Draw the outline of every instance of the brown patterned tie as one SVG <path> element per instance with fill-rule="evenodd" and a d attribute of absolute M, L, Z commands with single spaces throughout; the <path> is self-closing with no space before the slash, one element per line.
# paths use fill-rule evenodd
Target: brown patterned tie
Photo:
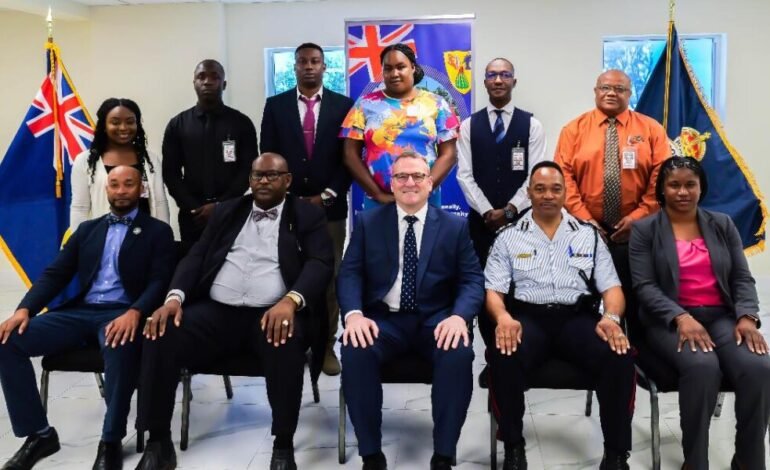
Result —
<path fill-rule="evenodd" d="M 621 201 L 619 149 L 618 141 L 619 141 L 615 118 L 608 118 L 608 124 L 605 137 L 604 175 L 604 199 L 603 201 L 604 223 L 613 226 L 618 223 L 621 217 L 620 212 Z"/>

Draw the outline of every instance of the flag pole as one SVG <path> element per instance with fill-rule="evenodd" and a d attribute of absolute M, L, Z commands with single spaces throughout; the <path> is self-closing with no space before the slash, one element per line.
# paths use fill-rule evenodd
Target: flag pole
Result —
<path fill-rule="evenodd" d="M 63 167 L 58 117 L 58 94 L 57 71 L 58 60 L 56 47 L 53 38 L 53 19 L 50 5 L 46 19 L 48 35 L 46 47 L 48 49 L 49 65 L 50 69 L 49 76 L 52 86 L 52 109 L 54 124 L 54 159 L 56 171 L 55 190 L 56 198 L 62 198 Z"/>
<path fill-rule="evenodd" d="M 669 100 L 670 79 L 671 71 L 671 63 L 673 31 L 674 21 L 675 0 L 669 0 L 669 18 L 666 47 L 666 65 L 665 84 L 664 95 L 663 118 L 662 125 L 668 135 L 668 122 Z"/>

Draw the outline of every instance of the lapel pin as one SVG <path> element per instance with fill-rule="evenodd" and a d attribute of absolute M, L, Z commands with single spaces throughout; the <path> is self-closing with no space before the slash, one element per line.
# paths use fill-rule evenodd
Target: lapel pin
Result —
<path fill-rule="evenodd" d="M 141 227 L 135 227 L 132 232 L 133 232 L 134 235 L 139 235 L 142 231 Z"/>

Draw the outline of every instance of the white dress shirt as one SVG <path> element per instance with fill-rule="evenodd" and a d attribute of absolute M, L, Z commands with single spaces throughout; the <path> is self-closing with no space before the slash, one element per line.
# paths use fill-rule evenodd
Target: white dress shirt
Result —
<path fill-rule="evenodd" d="M 494 209 L 473 177 L 473 172 L 471 148 L 471 119 L 470 117 L 461 122 L 460 133 L 457 144 L 458 156 L 458 163 L 457 180 L 470 207 L 481 215 L 490 210 Z M 542 124 L 533 116 L 530 120 L 530 124 L 528 148 L 528 170 L 538 163 L 546 159 L 546 138 Z M 509 202 L 515 206 L 520 213 L 530 205 L 526 189 L 530 180 L 528 176 Z M 502 108 L 502 117 L 505 131 L 507 134 L 515 107 L 511 101 Z M 497 118 L 496 108 L 490 104 L 486 108 L 489 118 L 490 128 L 493 129 Z"/>
<path fill-rule="evenodd" d="M 223 264 L 214 280 L 209 293 L 211 299 L 226 305 L 259 307 L 272 306 L 286 294 L 286 288 L 279 268 L 278 248 L 279 228 L 284 202 L 282 201 L 276 208 L 278 213 L 275 220 L 266 217 L 257 222 L 250 215 L 247 219 L 229 251 Z M 263 211 L 253 204 L 252 211 Z"/>
<path fill-rule="evenodd" d="M 426 204 L 414 214 L 409 214 L 396 204 L 399 240 L 398 243 L 398 255 L 399 265 L 397 275 L 393 285 L 386 295 L 383 298 L 383 302 L 388 306 L 390 311 L 395 312 L 399 311 L 400 307 L 400 300 L 403 275 L 403 264 L 404 242 L 409 223 L 404 219 L 408 215 L 414 215 L 418 220 L 414 223 L 413 228 L 416 240 L 418 260 L 420 255 L 422 237 L 429 204 Z M 345 313 L 344 317 L 346 320 L 348 316 L 354 313 L 364 313 L 358 310 L 353 310 Z"/>

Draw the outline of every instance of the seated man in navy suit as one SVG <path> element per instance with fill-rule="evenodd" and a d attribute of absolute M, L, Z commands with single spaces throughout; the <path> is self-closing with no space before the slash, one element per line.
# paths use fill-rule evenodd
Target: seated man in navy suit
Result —
<path fill-rule="evenodd" d="M 107 407 L 94 469 L 122 469 L 121 439 L 126 435 L 127 417 L 139 370 L 140 321 L 161 304 L 172 273 L 174 248 L 172 231 L 168 225 L 137 210 L 142 178 L 139 171 L 129 166 L 118 166 L 109 173 L 106 190 L 111 213 L 81 224 L 54 261 L 31 287 L 12 316 L 0 325 L 0 378 L 14 434 L 28 439 L 2 469 L 29 469 L 39 460 L 58 451 L 60 446 L 56 430 L 49 425 L 36 385 L 35 376 L 30 357 L 51 354 L 99 342 L 105 367 L 105 399 Z M 79 281 L 79 294 L 72 299 L 42 315 L 36 315 L 64 290 L 77 273 Z"/>
<path fill-rule="evenodd" d="M 338 280 L 338 297 L 345 323 L 342 352 L 342 385 L 365 469 L 387 469 L 385 457 L 381 450 L 382 390 L 379 372 L 381 364 L 407 351 L 415 351 L 433 362 L 433 380 L 434 454 L 431 460 L 431 469 L 450 469 L 472 394 L 472 363 L 474 356 L 468 326 L 481 307 L 483 298 L 483 275 L 469 235 L 467 220 L 449 214 L 426 203 L 433 187 L 428 165 L 422 157 L 406 151 L 393 162 L 391 188 L 397 202 L 360 213 L 340 269 Z"/>

